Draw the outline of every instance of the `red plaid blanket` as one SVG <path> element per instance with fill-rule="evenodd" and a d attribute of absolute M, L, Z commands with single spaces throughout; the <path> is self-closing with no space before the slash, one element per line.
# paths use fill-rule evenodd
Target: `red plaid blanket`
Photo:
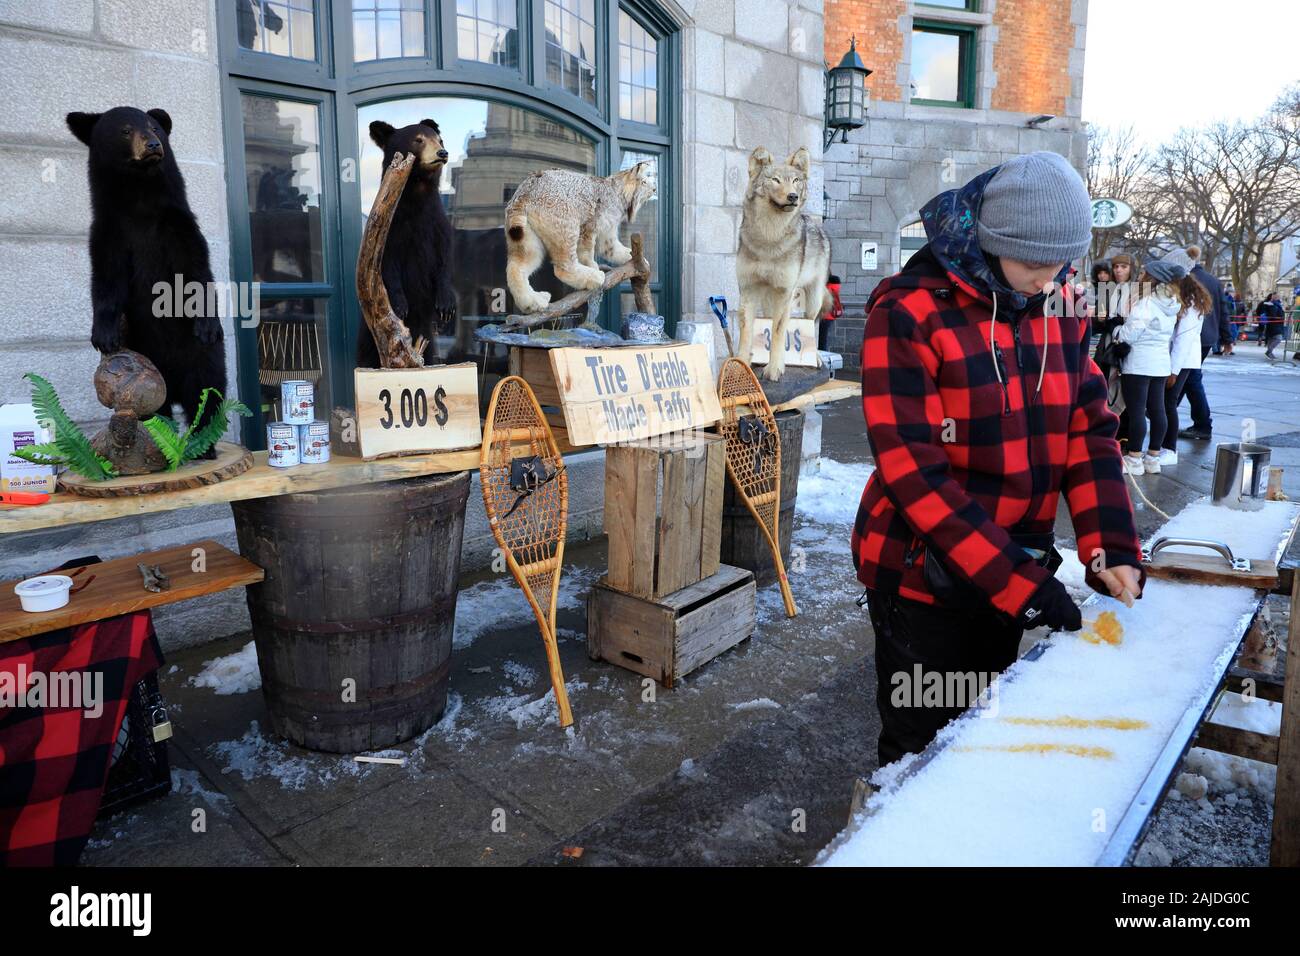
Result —
<path fill-rule="evenodd" d="M 81 854 L 98 811 L 114 745 L 134 685 L 163 662 L 148 610 L 0 645 L 0 865 L 50 866 L 75 864 Z"/>

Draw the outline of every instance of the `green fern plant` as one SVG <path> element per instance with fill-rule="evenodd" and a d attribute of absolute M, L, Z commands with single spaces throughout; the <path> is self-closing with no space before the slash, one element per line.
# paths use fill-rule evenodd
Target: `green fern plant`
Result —
<path fill-rule="evenodd" d="M 54 428 L 54 441 L 13 449 L 14 456 L 39 465 L 62 465 L 85 478 L 97 481 L 116 477 L 116 472 L 110 461 L 94 451 L 89 440 L 66 413 L 52 385 L 36 373 L 26 373 L 24 377 L 33 383 L 33 404 L 37 421 Z"/>
<path fill-rule="evenodd" d="M 247 417 L 253 413 L 241 401 L 225 399 L 216 388 L 206 388 L 201 394 L 199 404 L 188 429 L 182 434 L 173 419 L 160 416 L 155 416 L 144 422 L 144 426 L 168 462 L 168 471 L 175 471 L 182 465 L 203 455 L 220 439 L 227 429 L 229 416 L 235 414 Z M 202 428 L 196 429 L 194 424 L 202 419 L 210 394 L 216 394 L 219 403 L 212 416 Z"/>

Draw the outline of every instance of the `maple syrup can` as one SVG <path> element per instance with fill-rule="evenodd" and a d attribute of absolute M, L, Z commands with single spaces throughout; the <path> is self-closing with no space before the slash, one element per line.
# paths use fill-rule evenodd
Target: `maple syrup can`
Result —
<path fill-rule="evenodd" d="M 268 464 L 274 467 L 291 467 L 300 464 L 299 426 L 282 422 L 267 424 L 267 434 Z"/>
<path fill-rule="evenodd" d="M 312 382 L 301 380 L 292 380 L 281 383 L 281 400 L 282 422 L 295 425 L 305 425 L 314 422 L 314 386 Z"/>
<path fill-rule="evenodd" d="M 329 423 L 324 421 L 314 421 L 308 424 L 299 426 L 299 434 L 300 459 L 302 464 L 320 464 L 330 461 L 330 430 Z"/>

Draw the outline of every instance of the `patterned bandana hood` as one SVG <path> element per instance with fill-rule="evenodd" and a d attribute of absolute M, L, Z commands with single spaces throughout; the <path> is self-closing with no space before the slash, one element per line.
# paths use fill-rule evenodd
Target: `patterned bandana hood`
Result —
<path fill-rule="evenodd" d="M 988 184 L 1002 167 L 998 166 L 986 171 L 960 187 L 937 195 L 922 208 L 921 217 L 932 252 L 941 266 L 979 292 L 993 295 L 1010 306 L 1014 313 L 1020 313 L 1043 298 L 1043 292 L 1028 296 L 1009 287 L 995 275 L 978 243 L 978 221 L 985 190 Z M 1069 263 L 1066 263 L 1056 278 L 1059 284 L 1068 276 Z"/>

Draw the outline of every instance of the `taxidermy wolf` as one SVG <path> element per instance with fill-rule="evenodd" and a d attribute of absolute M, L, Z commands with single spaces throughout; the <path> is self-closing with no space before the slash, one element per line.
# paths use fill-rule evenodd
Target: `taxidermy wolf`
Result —
<path fill-rule="evenodd" d="M 520 312 L 538 312 L 550 304 L 550 293 L 534 291 L 528 280 L 549 254 L 556 278 L 575 289 L 600 289 L 604 284 L 604 274 L 595 261 L 596 254 L 617 266 L 630 261 L 632 251 L 619 240 L 620 225 L 632 221 L 643 204 L 655 194 L 656 184 L 650 162 L 640 162 L 628 169 L 603 178 L 567 170 L 552 169 L 530 175 L 522 182 L 505 209 L 505 223 L 507 242 L 507 285 Z"/>
<path fill-rule="evenodd" d="M 749 157 L 749 180 L 743 210 L 737 258 L 737 275 L 740 294 L 740 358 L 751 361 L 755 320 L 760 309 L 772 323 L 772 347 L 763 378 L 778 382 L 784 373 L 784 336 L 796 291 L 802 289 L 806 317 L 817 320 L 831 304 L 826 284 L 829 273 L 830 242 L 818 219 L 802 212 L 805 203 L 810 159 L 808 149 L 801 147 L 782 164 L 777 164 L 768 149 L 759 146 Z"/>

